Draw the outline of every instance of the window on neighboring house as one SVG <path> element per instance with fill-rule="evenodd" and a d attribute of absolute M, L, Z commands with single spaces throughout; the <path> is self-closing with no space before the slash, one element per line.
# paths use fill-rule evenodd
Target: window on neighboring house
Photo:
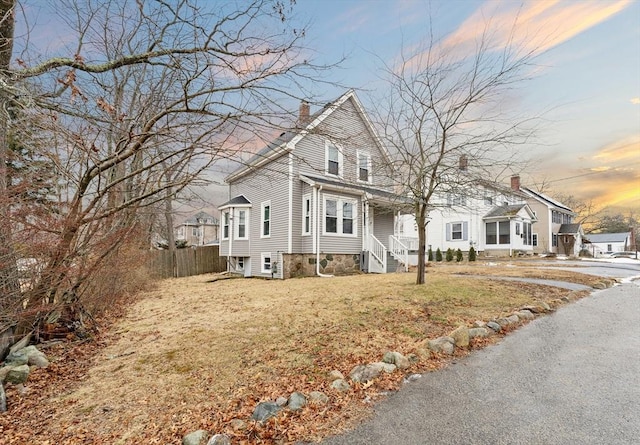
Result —
<path fill-rule="evenodd" d="M 466 200 L 465 196 L 461 194 L 457 194 L 449 193 L 447 196 L 447 205 L 450 206 L 465 206 L 466 204 Z"/>
<path fill-rule="evenodd" d="M 223 233 L 222 238 L 224 239 L 228 239 L 229 237 L 229 228 L 230 216 L 229 212 L 224 212 L 223 215 Z"/>
<path fill-rule="evenodd" d="M 261 253 L 261 265 L 262 265 L 261 269 L 262 273 L 271 273 L 272 268 L 271 257 L 271 253 Z"/>
<path fill-rule="evenodd" d="M 237 223 L 235 227 L 235 239 L 248 239 L 247 222 L 247 217 L 248 211 L 240 209 L 241 210 L 237 210 L 237 215 L 236 219 Z"/>
<path fill-rule="evenodd" d="M 497 244 L 497 224 L 494 222 L 488 222 L 490 223 L 486 223 L 485 227 L 486 239 L 486 244 L 489 245 L 493 245 Z"/>
<path fill-rule="evenodd" d="M 446 223 L 446 241 L 461 241 L 468 240 L 468 222 L 456 222 L 452 223 Z"/>
<path fill-rule="evenodd" d="M 532 240 L 531 223 L 523 222 L 523 229 L 522 233 L 523 243 L 525 245 L 532 245 Z"/>
<path fill-rule="evenodd" d="M 499 224 L 499 244 L 510 244 L 510 222 L 508 221 L 500 221 Z"/>
<path fill-rule="evenodd" d="M 332 143 L 327 141 L 326 144 L 326 173 L 331 175 L 338 176 L 342 176 L 342 153 L 336 145 Z"/>
<path fill-rule="evenodd" d="M 552 222 L 554 223 L 561 224 L 562 222 L 562 215 L 560 212 L 556 211 L 552 211 Z"/>
<path fill-rule="evenodd" d="M 558 235 L 556 234 L 552 234 L 552 247 L 557 247 L 558 245 Z"/>
<path fill-rule="evenodd" d="M 356 235 L 356 226 L 354 222 L 356 219 L 356 200 L 341 198 L 325 198 L 324 204 L 325 212 L 325 223 L 324 232 L 327 234 L 352 235 Z"/>
<path fill-rule="evenodd" d="M 303 220 L 302 235 L 306 235 L 310 234 L 311 216 L 311 199 L 309 195 L 305 195 L 303 198 L 303 211 L 302 220 Z"/>
<path fill-rule="evenodd" d="M 271 201 L 266 201 L 261 204 L 261 219 L 262 217 L 261 226 L 261 237 L 270 237 L 271 215 L 270 209 L 271 205 Z"/>
<path fill-rule="evenodd" d="M 197 227 L 193 227 L 192 230 L 192 236 L 193 236 L 197 237 L 198 235 L 198 229 Z"/>
<path fill-rule="evenodd" d="M 358 180 L 366 182 L 370 182 L 371 178 L 370 174 L 371 166 L 371 156 L 366 153 L 358 152 L 357 157 L 357 170 L 358 168 L 357 174 Z"/>
<path fill-rule="evenodd" d="M 532 246 L 537 247 L 538 245 L 538 235 L 537 233 L 533 233 L 532 236 Z"/>
<path fill-rule="evenodd" d="M 241 271 L 245 270 L 244 269 L 244 257 L 238 257 L 237 259 L 236 266 L 236 270 Z"/>
<path fill-rule="evenodd" d="M 608 252 L 612 252 L 613 248 L 612 250 L 612 244 L 607 244 L 607 250 Z"/>
<path fill-rule="evenodd" d="M 520 229 L 520 223 L 516 223 L 515 226 L 515 233 L 516 235 L 520 235 L 521 234 Z"/>

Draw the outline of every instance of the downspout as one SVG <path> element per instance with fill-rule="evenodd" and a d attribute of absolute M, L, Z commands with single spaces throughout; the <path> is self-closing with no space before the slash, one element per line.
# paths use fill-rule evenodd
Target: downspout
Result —
<path fill-rule="evenodd" d="M 314 190 L 316 197 L 316 220 L 314 226 L 317 238 L 316 247 L 316 273 L 319 277 L 330 278 L 334 275 L 322 274 L 320 271 L 320 223 L 320 205 L 319 201 L 320 197 L 320 193 L 323 187 L 321 184 L 318 189 L 314 188 Z"/>
<path fill-rule="evenodd" d="M 229 209 L 229 221 L 228 225 L 229 229 L 228 231 L 229 241 L 229 247 L 227 263 L 228 265 L 228 271 L 231 272 L 231 262 L 233 242 L 233 226 L 234 208 L 232 207 L 230 208 Z M 234 264 L 234 268 L 233 272 L 237 271 L 236 270 Z"/>

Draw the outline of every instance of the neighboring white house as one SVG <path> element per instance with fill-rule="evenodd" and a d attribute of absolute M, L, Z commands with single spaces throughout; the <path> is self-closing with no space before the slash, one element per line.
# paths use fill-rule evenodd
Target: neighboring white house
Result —
<path fill-rule="evenodd" d="M 181 224 L 175 227 L 174 232 L 176 240 L 182 240 L 187 242 L 191 246 L 208 244 L 214 241 L 218 240 L 219 222 L 215 217 L 205 212 L 199 212 L 187 219 Z"/>
<path fill-rule="evenodd" d="M 439 247 L 443 252 L 450 248 L 467 252 L 472 246 L 479 255 L 508 256 L 533 253 L 533 224 L 537 221 L 523 194 L 498 184 L 487 181 L 479 181 L 463 193 L 439 195 L 433 199 L 434 210 L 429 212 L 429 221 L 427 225 L 427 247 L 435 252 Z"/>
<path fill-rule="evenodd" d="M 272 143 L 259 152 L 244 165 L 227 177 L 230 200 L 219 207 L 221 214 L 221 232 L 220 255 L 227 258 L 229 270 L 251 276 L 286 278 L 297 276 L 350 273 L 358 270 L 383 273 L 396 270 L 398 260 L 406 267 L 408 251 L 394 235 L 396 213 L 403 204 L 403 198 L 395 194 L 391 183 L 390 158 L 354 91 L 349 91 L 314 114 L 310 114 L 309 104 L 302 102 L 297 127 L 286 131 Z"/>
<path fill-rule="evenodd" d="M 623 232 L 621 233 L 611 233 L 589 234 L 585 235 L 585 237 L 588 241 L 587 247 L 594 257 L 602 257 L 608 254 L 618 252 L 627 251 L 631 251 L 633 248 L 632 232 Z"/>

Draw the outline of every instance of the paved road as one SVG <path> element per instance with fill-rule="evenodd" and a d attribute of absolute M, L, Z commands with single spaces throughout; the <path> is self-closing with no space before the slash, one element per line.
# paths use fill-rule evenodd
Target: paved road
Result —
<path fill-rule="evenodd" d="M 587 444 L 639 444 L 640 437 L 640 282 L 634 281 L 596 292 L 590 296 L 560 309 L 552 315 L 538 318 L 504 339 L 498 344 L 477 352 L 440 371 L 426 374 L 416 382 L 409 383 L 400 391 L 378 405 L 374 417 L 350 433 L 327 440 L 326 445 L 353 444 Z"/>

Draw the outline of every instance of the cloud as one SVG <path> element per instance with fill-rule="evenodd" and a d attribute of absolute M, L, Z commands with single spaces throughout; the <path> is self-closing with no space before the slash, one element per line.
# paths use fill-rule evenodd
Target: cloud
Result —
<path fill-rule="evenodd" d="M 601 162 L 604 161 L 608 163 L 612 162 L 629 161 L 640 161 L 640 134 L 636 134 L 607 145 L 599 149 L 597 153 L 593 156 L 593 160 Z"/>
<path fill-rule="evenodd" d="M 640 97 L 635 97 L 631 99 L 630 102 L 635 105 L 640 105 Z"/>
<path fill-rule="evenodd" d="M 617 14 L 631 4 L 631 0 L 621 0 L 613 2 L 567 2 L 555 0 L 547 1 L 529 1 L 521 5 L 517 2 L 501 2 L 487 1 L 452 33 L 443 42 L 444 47 L 465 47 L 472 52 L 483 37 L 490 37 L 494 50 L 514 45 L 526 52 L 541 53 L 562 43 Z"/>

